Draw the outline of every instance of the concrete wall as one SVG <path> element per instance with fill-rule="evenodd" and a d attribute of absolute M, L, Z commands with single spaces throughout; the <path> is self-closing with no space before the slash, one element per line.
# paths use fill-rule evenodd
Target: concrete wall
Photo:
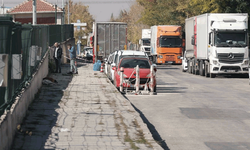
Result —
<path fill-rule="evenodd" d="M 17 127 L 22 121 L 26 114 L 26 109 L 27 111 L 28 107 L 34 98 L 36 94 L 42 85 L 42 79 L 48 75 L 48 69 L 49 57 L 48 53 L 46 53 L 37 70 L 34 74 L 29 86 L 27 88 L 23 89 L 21 93 L 16 99 L 10 110 L 4 112 L 4 113 L 0 118 L 0 150 L 7 150 L 11 148 L 11 145 L 14 138 Z"/>

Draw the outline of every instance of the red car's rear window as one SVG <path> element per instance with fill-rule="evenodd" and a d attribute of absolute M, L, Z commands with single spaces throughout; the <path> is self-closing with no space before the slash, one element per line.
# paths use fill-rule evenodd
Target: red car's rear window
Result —
<path fill-rule="evenodd" d="M 120 67 L 129 68 L 135 68 L 138 64 L 139 66 L 139 68 L 150 68 L 150 65 L 148 60 L 144 59 L 123 59 L 120 64 Z"/>

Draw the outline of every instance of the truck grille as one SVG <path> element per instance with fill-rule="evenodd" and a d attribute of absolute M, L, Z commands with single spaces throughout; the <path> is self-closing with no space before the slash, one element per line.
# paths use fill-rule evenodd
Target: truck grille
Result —
<path fill-rule="evenodd" d="M 145 51 L 150 51 L 150 48 L 145 48 Z"/>
<path fill-rule="evenodd" d="M 237 73 L 237 71 L 241 71 L 241 68 L 238 66 L 222 66 L 220 70 L 223 71 L 231 70 L 235 70 Z"/>
<path fill-rule="evenodd" d="M 244 58 L 244 54 L 242 53 L 220 53 L 218 54 L 219 62 L 224 63 L 232 64 L 237 63 L 242 63 Z"/>

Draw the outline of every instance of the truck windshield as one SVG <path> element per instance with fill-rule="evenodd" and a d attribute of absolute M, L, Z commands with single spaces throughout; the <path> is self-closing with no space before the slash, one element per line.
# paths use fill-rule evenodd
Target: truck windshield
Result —
<path fill-rule="evenodd" d="M 150 46 L 150 39 L 142 39 L 143 43 L 143 46 Z"/>
<path fill-rule="evenodd" d="M 215 34 L 215 43 L 217 47 L 246 47 L 247 45 L 246 38 L 247 40 L 246 35 L 246 33 L 244 32 L 237 32 L 220 31 L 216 33 Z"/>
<path fill-rule="evenodd" d="M 159 41 L 160 47 L 181 47 L 182 45 L 182 41 L 179 36 L 161 36 Z"/>

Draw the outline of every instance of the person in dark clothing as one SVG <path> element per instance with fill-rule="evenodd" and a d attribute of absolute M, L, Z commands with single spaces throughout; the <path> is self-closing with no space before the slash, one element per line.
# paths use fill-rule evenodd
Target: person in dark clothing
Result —
<path fill-rule="evenodd" d="M 61 73 L 61 61 L 62 53 L 62 49 L 57 42 L 54 44 L 55 49 L 54 47 L 54 53 L 53 57 L 55 61 L 56 67 L 55 73 Z"/>

